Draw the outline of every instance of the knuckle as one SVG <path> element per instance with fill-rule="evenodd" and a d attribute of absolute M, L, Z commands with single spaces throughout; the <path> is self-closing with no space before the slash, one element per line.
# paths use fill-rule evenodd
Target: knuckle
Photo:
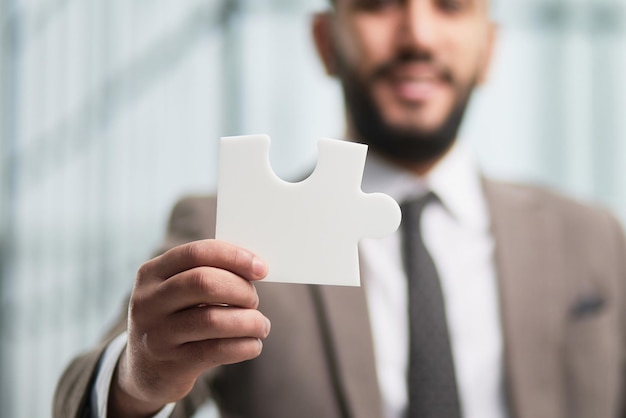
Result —
<path fill-rule="evenodd" d="M 216 280 L 216 272 L 214 268 L 203 267 L 205 268 L 197 268 L 192 271 L 189 281 L 190 286 L 198 292 L 208 296 L 212 297 L 220 293 L 220 286 L 218 280 Z"/>
<path fill-rule="evenodd" d="M 226 343 L 224 340 L 215 340 L 213 347 L 213 355 L 211 360 L 217 362 L 223 362 L 228 361 L 231 354 L 231 349 L 230 351 L 231 344 Z"/>
<path fill-rule="evenodd" d="M 257 311 L 251 311 L 252 315 L 247 319 L 247 323 L 246 327 L 249 331 L 249 335 L 257 337 L 263 336 L 264 332 L 265 324 L 264 326 L 264 321 L 261 314 Z"/>
<path fill-rule="evenodd" d="M 136 282 L 139 284 L 146 283 L 144 282 L 148 281 L 152 274 L 152 268 L 151 264 L 153 264 L 149 261 L 141 265 L 138 269 L 136 275 Z"/>
<path fill-rule="evenodd" d="M 191 261 L 195 264 L 202 259 L 203 247 L 199 241 L 195 241 L 188 244 L 184 247 L 185 257 L 186 258 Z"/>
<path fill-rule="evenodd" d="M 230 262 L 232 266 L 238 266 L 242 262 L 243 254 L 242 255 L 243 250 L 236 248 L 232 248 L 228 250 L 228 257 Z"/>
<path fill-rule="evenodd" d="M 259 311 L 253 310 L 243 310 L 235 312 L 231 318 L 231 326 L 237 330 L 237 335 L 243 337 L 247 337 L 264 338 L 266 333 L 266 326 L 264 317 Z"/>
<path fill-rule="evenodd" d="M 217 311 L 215 308 L 209 307 L 211 308 L 207 308 L 204 310 L 203 321 L 205 326 L 210 329 L 214 329 L 219 328 L 220 322 L 218 318 Z"/>

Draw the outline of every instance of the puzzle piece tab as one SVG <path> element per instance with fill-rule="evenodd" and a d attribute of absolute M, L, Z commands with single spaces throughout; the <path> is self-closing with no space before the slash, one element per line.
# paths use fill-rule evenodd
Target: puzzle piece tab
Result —
<path fill-rule="evenodd" d="M 321 139 L 318 144 L 318 163 L 313 173 L 306 179 L 297 183 L 286 182 L 276 176 L 269 164 L 270 137 L 263 135 L 221 138 L 216 229 L 216 238 L 250 249 L 269 263 L 269 275 L 264 281 L 354 286 L 360 286 L 358 251 L 358 241 L 364 237 L 379 238 L 394 232 L 400 224 L 401 215 L 399 205 L 390 197 L 381 193 L 367 194 L 360 189 L 367 150 L 366 145 L 331 139 Z"/>

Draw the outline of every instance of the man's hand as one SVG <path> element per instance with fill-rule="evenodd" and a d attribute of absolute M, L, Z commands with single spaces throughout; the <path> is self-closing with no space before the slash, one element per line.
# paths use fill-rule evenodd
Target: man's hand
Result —
<path fill-rule="evenodd" d="M 130 302 L 128 324 L 128 344 L 120 359 L 112 382 L 107 415 L 118 417 L 151 416 L 167 403 L 179 400 L 189 393 L 198 377 L 206 370 L 220 365 L 235 363 L 255 358 L 261 353 L 262 345 L 261 340 L 268 336 L 271 322 L 257 310 L 259 300 L 253 282 L 265 278 L 268 266 L 249 251 L 221 241 L 203 240 L 177 247 L 145 263 L 139 270 Z"/>

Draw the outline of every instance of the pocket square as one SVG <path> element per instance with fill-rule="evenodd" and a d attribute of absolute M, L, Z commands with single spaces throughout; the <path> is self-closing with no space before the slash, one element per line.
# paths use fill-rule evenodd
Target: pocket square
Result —
<path fill-rule="evenodd" d="M 585 317 L 589 315 L 593 315 L 603 309 L 605 304 L 605 300 L 602 296 L 598 295 L 590 295 L 581 298 L 575 303 L 571 310 L 571 314 L 574 318 L 578 318 Z"/>

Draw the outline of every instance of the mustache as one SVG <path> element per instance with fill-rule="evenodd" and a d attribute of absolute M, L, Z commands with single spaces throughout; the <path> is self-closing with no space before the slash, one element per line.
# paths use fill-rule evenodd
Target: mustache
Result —
<path fill-rule="evenodd" d="M 407 64 L 427 64 L 433 67 L 439 75 L 443 81 L 450 84 L 454 84 L 454 77 L 451 71 L 443 64 L 435 60 L 431 53 L 413 50 L 404 50 L 399 53 L 389 61 L 378 66 L 372 73 L 371 80 L 374 81 L 392 76 L 395 69 Z"/>

